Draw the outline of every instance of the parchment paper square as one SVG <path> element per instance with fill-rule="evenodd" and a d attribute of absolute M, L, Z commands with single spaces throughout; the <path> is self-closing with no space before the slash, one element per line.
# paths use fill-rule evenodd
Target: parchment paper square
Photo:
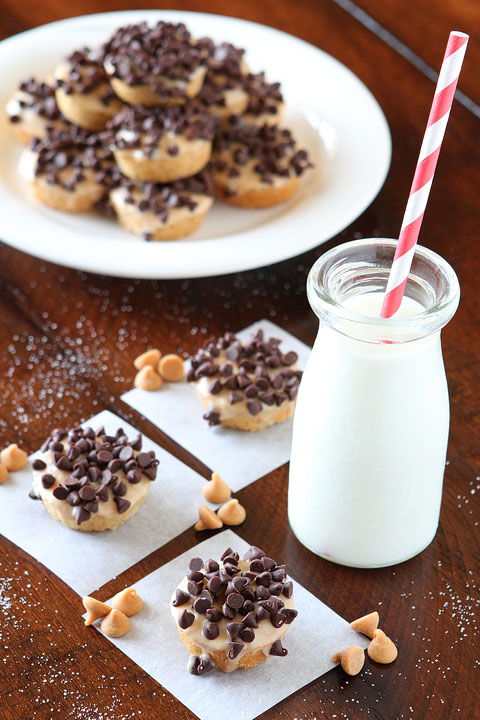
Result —
<path fill-rule="evenodd" d="M 198 518 L 198 506 L 202 500 L 201 491 L 203 478 L 143 435 L 143 448 L 148 451 L 154 450 L 160 461 L 157 477 L 152 483 L 149 493 L 137 512 L 117 530 L 101 532 L 80 532 L 65 527 L 50 516 L 41 503 L 27 497 L 32 483 L 32 472 L 30 464 L 22 471 L 11 474 L 1 489 L 0 518 L 0 532 L 51 570 L 81 595 L 88 594 L 166 543 L 192 525 Z M 109 411 L 103 411 L 84 423 L 96 429 L 104 424 L 107 433 L 113 433 L 121 426 L 131 440 L 139 432 L 129 424 Z M 30 461 L 37 456 L 38 452 L 30 456 Z"/>
<path fill-rule="evenodd" d="M 218 426 L 210 427 L 202 417 L 204 409 L 194 387 L 185 382 L 165 383 L 161 390 L 154 392 L 134 389 L 124 394 L 121 399 L 143 415 L 211 469 L 219 473 L 235 492 L 287 462 L 290 457 L 292 429 L 292 419 L 259 432 L 246 432 Z M 237 333 L 242 340 L 247 340 L 261 328 L 267 337 L 273 336 L 282 339 L 281 348 L 286 352 L 292 350 L 298 354 L 298 365 L 303 370 L 311 348 L 283 329 L 267 320 L 261 320 Z"/>
<path fill-rule="evenodd" d="M 131 628 L 126 636 L 108 639 L 177 698 L 202 720 L 224 720 L 229 717 L 238 720 L 251 720 L 283 699 L 333 668 L 331 657 L 333 653 L 352 644 L 367 647 L 368 640 L 351 629 L 348 623 L 294 580 L 295 606 L 300 613 L 289 629 L 283 643 L 289 654 L 284 658 L 274 657 L 250 670 L 225 673 L 215 670 L 204 676 L 192 676 L 187 671 L 188 652 L 181 642 L 169 608 L 170 598 L 176 586 L 185 574 L 191 557 L 218 558 L 229 545 L 242 555 L 248 547 L 247 543 L 230 530 L 226 530 L 197 545 L 139 581 L 134 585 L 144 602 L 144 608 L 131 619 Z"/>

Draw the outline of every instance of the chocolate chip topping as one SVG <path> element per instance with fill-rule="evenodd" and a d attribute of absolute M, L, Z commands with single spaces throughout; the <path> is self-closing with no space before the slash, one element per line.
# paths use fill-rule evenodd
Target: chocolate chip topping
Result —
<path fill-rule="evenodd" d="M 108 134 L 104 132 L 98 133 L 91 133 L 72 125 L 68 130 L 48 129 L 45 137 L 31 139 L 30 148 L 36 155 L 35 176 L 44 175 L 49 184 L 57 185 L 68 191 L 73 191 L 78 183 L 85 180 L 85 170 L 94 171 L 94 180 L 107 189 L 111 187 L 114 164 L 113 155 L 109 147 Z M 66 175 L 61 172 L 66 170 L 70 171 Z"/>
<path fill-rule="evenodd" d="M 212 378 L 208 391 L 214 396 L 226 391 L 229 403 L 234 404 L 245 401 L 248 412 L 254 416 L 259 414 L 264 406 L 280 405 L 295 399 L 302 374 L 302 371 L 290 369 L 298 359 L 296 353 L 291 351 L 284 354 L 280 349 L 280 340 L 275 338 L 265 339 L 262 331 L 258 331 L 251 341 L 243 343 L 230 332 L 216 339 L 208 339 L 202 348 L 190 360 L 191 365 L 186 380 L 193 383 L 204 377 Z M 220 424 L 221 419 L 220 414 L 213 409 L 202 416 L 212 425 Z M 220 356 L 221 351 L 225 352 L 228 363 L 224 363 Z M 234 362 L 238 368 L 234 370 Z"/>
<path fill-rule="evenodd" d="M 27 109 L 32 111 L 46 120 L 53 123 L 61 118 L 65 124 L 69 124 L 61 115 L 56 102 L 55 95 L 55 87 L 45 82 L 30 77 L 20 84 L 19 91 L 13 98 L 17 101 L 20 107 L 19 114 L 9 116 L 9 120 L 14 123 L 19 122 L 23 111 Z"/>
<path fill-rule="evenodd" d="M 213 170 L 222 173 L 236 169 L 240 175 L 242 168 L 250 161 L 254 159 L 253 170 L 265 184 L 273 184 L 272 175 L 286 178 L 301 175 L 307 168 L 311 167 L 307 152 L 303 149 L 298 149 L 290 130 L 266 124 L 260 126 L 247 124 L 237 116 L 232 116 L 228 122 L 228 127 L 217 134 L 214 145 L 214 158 L 212 162 Z M 229 155 L 224 154 L 228 151 Z"/>
<path fill-rule="evenodd" d="M 142 106 L 126 107 L 122 110 L 108 123 L 107 128 L 113 132 L 115 146 L 120 149 L 141 148 L 150 158 L 157 149 L 161 139 L 165 135 L 172 135 L 183 136 L 188 140 L 202 139 L 212 141 L 217 127 L 217 120 L 212 116 L 198 111 L 190 104 L 148 108 Z M 171 145 L 173 155 L 178 154 L 178 147 Z"/>
<path fill-rule="evenodd" d="M 274 116 L 278 113 L 279 106 L 283 103 L 283 97 L 280 88 L 280 82 L 268 83 L 265 78 L 265 72 L 255 74 L 249 74 L 246 78 L 244 87 L 248 93 L 249 99 L 248 105 L 245 112 L 252 115 L 259 115 L 266 114 Z"/>
<path fill-rule="evenodd" d="M 213 43 L 207 40 L 194 43 L 184 24 L 176 24 L 160 21 L 153 27 L 149 27 L 146 22 L 125 26 L 117 30 L 104 47 L 106 65 L 113 67 L 112 76 L 120 79 L 130 86 L 146 85 L 163 100 L 173 98 L 186 98 L 184 84 L 188 82 L 193 72 L 200 66 L 204 66 L 213 49 Z"/>
<path fill-rule="evenodd" d="M 252 545 L 245 554 L 244 561 L 249 567 L 245 570 L 239 566 L 239 555 L 228 547 L 222 555 L 219 563 L 210 559 L 204 564 L 198 556 L 191 559 L 187 576 L 188 593 L 178 587 L 172 602 L 173 607 L 185 607 L 180 613 L 177 619 L 179 627 L 184 630 L 191 626 L 195 621 L 200 622 L 201 631 L 206 640 L 216 640 L 222 633 L 219 623 L 223 620 L 226 626 L 227 640 L 226 644 L 227 656 L 231 661 L 237 658 L 245 645 L 254 642 L 259 623 L 267 621 L 276 629 L 292 622 L 298 614 L 296 610 L 285 608 L 283 602 L 278 595 L 271 594 L 265 584 L 277 592 L 282 591 L 285 585 L 291 586 L 291 581 L 283 584 L 280 580 L 272 583 L 273 575 L 285 579 L 285 565 L 279 565 L 259 548 Z M 282 648 L 280 640 L 280 645 L 273 644 L 270 654 L 286 655 L 286 651 Z"/>
<path fill-rule="evenodd" d="M 68 78 L 57 79 L 55 87 L 63 89 L 66 94 L 70 95 L 74 93 L 79 93 L 85 95 L 97 90 L 97 88 L 104 86 L 103 92 L 99 96 L 100 101 L 106 106 L 116 97 L 103 66 L 103 53 L 100 51 L 92 51 L 86 48 L 75 51 L 65 59 L 65 63 L 67 67 Z"/>
<path fill-rule="evenodd" d="M 118 512 L 122 514 L 130 508 L 131 502 L 124 497 L 128 492 L 129 477 L 135 472 L 134 482 L 138 482 L 142 475 L 151 481 L 155 479 L 158 463 L 153 452 L 140 453 L 135 459 L 133 449 L 141 449 L 141 435 L 131 444 L 120 427 L 113 436 L 106 435 L 104 428 L 95 431 L 91 428 L 76 427 L 67 434 L 65 430 L 54 430 L 42 447 L 43 452 L 49 451 L 56 467 L 69 473 L 68 477 L 52 491 L 57 500 L 66 500 L 70 506 L 78 506 L 77 517 L 78 524 L 89 519 L 92 514 L 98 512 L 98 503 L 107 501 L 111 491 Z M 41 480 L 43 488 L 50 489 L 56 481 L 53 475 L 47 473 L 42 475 Z M 113 473 L 121 471 L 126 472 L 126 482 Z M 47 467 L 43 461 L 39 461 L 44 467 L 34 467 L 38 472 Z M 65 448 L 59 438 L 68 440 Z"/>
<path fill-rule="evenodd" d="M 166 223 L 172 210 L 186 206 L 191 212 L 197 207 L 197 203 L 193 196 L 200 195 L 213 196 L 213 183 L 209 172 L 205 169 L 196 175 L 167 184 L 153 183 L 147 183 L 139 184 L 123 176 L 117 176 L 116 181 L 117 186 L 125 189 L 125 202 L 134 206 L 141 212 L 153 212 L 162 222 Z"/>

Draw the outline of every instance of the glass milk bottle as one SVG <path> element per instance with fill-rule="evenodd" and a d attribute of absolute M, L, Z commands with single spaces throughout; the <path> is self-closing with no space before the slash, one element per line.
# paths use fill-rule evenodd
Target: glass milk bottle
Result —
<path fill-rule="evenodd" d="M 308 277 L 307 290 L 310 303 L 320 320 L 318 335 L 302 379 L 295 410 L 288 499 L 289 522 L 297 538 L 311 551 L 334 562 L 357 567 L 380 567 L 402 562 L 421 552 L 432 540 L 438 527 L 449 426 L 449 401 L 439 333 L 457 310 L 460 288 L 454 271 L 438 254 L 417 246 L 401 308 L 392 319 L 378 317 L 396 244 L 394 240 L 374 239 L 350 242 L 330 250 L 316 261 Z"/>

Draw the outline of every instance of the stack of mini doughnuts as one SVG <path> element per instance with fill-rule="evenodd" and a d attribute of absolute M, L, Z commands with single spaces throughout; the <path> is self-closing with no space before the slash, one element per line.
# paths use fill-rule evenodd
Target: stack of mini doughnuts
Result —
<path fill-rule="evenodd" d="M 297 144 L 290 131 L 279 126 L 284 106 L 279 84 L 266 82 L 264 73 L 251 74 L 242 50 L 228 43 L 215 44 L 210 38 L 194 39 L 183 23 L 174 24 L 161 21 L 151 28 L 146 22 L 119 28 L 101 48 L 75 50 L 56 67 L 53 79 L 39 81 L 29 77 L 7 102 L 7 114 L 18 139 L 29 146 L 22 154 L 19 171 L 32 187 L 35 198 L 47 206 L 69 212 L 86 212 L 98 207 L 113 209 L 120 223 L 128 230 L 149 240 L 169 240 L 183 237 L 197 229 L 212 206 L 214 197 L 240 207 L 268 207 L 287 200 L 296 190 L 299 176 L 311 165 L 306 151 Z"/>

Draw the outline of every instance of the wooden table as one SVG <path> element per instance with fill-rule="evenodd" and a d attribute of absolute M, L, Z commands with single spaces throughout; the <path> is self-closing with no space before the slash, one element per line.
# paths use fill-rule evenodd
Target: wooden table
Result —
<path fill-rule="evenodd" d="M 317 45 L 350 67 L 371 88 L 387 115 L 393 135 L 393 162 L 386 184 L 369 209 L 348 228 L 324 247 L 269 268 L 224 277 L 184 281 L 132 281 L 89 275 L 42 262 L 3 245 L 0 249 L 1 308 L 0 323 L 0 446 L 17 440 L 30 452 L 38 447 L 47 430 L 60 422 L 77 423 L 105 407 L 122 416 L 207 477 L 209 470 L 118 399 L 132 385 L 132 358 L 149 343 L 180 352 L 194 351 L 205 334 L 241 327 L 267 316 L 311 344 L 318 326 L 306 300 L 304 278 L 322 249 L 358 236 L 393 236 L 399 227 L 434 87 L 428 67 L 439 68 L 449 29 L 478 32 L 480 7 L 469 0 L 405 3 L 400 0 L 322 0 L 243 2 L 177 0 L 168 7 L 226 13 L 275 26 Z M 422 242 L 443 255 L 456 268 L 463 292 L 459 312 L 443 334 L 445 362 L 451 391 L 451 430 L 441 522 L 435 541 L 420 556 L 397 567 L 374 571 L 351 570 L 320 560 L 295 541 L 286 520 L 287 465 L 237 493 L 249 514 L 238 533 L 293 566 L 298 580 L 345 618 L 379 607 L 384 625 L 399 643 L 399 658 L 392 667 L 372 667 L 350 680 L 337 668 L 264 714 L 263 718 L 373 718 L 388 720 L 479 717 L 478 611 L 480 428 L 477 394 L 480 365 L 478 210 L 480 176 L 478 46 L 472 38 L 459 88 L 468 96 L 454 106 L 422 232 Z M 100 635 L 84 631 L 79 597 L 55 576 L 8 541 L 0 537 L 0 716 L 2 720 L 192 718 L 189 711 Z M 3 37 L 70 14 L 67 3 L 1 0 L 0 31 Z M 100 590 L 101 600 L 195 545 L 201 538 L 191 528 Z M 74 10 L 79 14 L 132 7 L 129 2 L 78 0 Z M 142 2 L 141 6 L 158 8 L 159 2 Z"/>

